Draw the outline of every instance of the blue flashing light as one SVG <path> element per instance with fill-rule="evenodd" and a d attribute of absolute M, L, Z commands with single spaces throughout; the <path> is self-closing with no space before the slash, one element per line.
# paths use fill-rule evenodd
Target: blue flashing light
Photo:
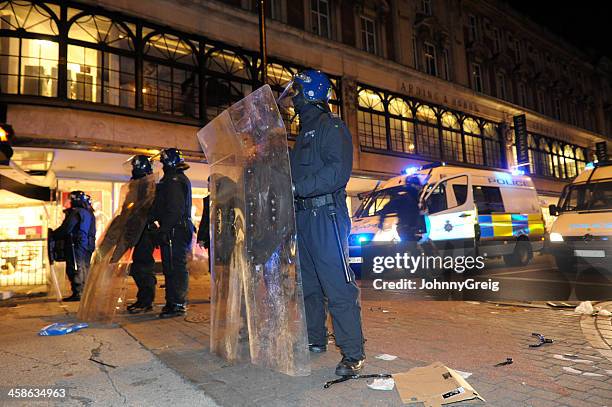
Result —
<path fill-rule="evenodd" d="M 358 235 L 357 239 L 358 243 L 363 243 L 369 241 L 369 237 L 368 235 L 360 234 L 362 235 Z"/>
<path fill-rule="evenodd" d="M 420 167 L 408 167 L 404 169 L 403 172 L 406 175 L 413 175 L 422 168 Z"/>
<path fill-rule="evenodd" d="M 515 169 L 511 171 L 512 175 L 516 176 L 521 175 L 525 175 L 525 171 L 523 170 L 517 169 Z"/>
<path fill-rule="evenodd" d="M 586 170 L 593 170 L 595 168 L 595 164 L 592 162 L 590 162 L 586 164 L 585 169 Z"/>

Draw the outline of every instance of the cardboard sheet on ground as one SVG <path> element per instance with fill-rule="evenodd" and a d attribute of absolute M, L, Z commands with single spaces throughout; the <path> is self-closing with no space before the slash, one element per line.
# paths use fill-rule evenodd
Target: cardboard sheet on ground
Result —
<path fill-rule="evenodd" d="M 229 361 L 248 361 L 289 375 L 302 376 L 310 374 L 301 277 L 299 270 L 294 210 L 286 131 L 271 89 L 266 85 L 231 106 L 198 132 L 198 138 L 211 168 L 211 222 L 212 291 L 211 318 L 211 350 Z"/>
<path fill-rule="evenodd" d="M 403 403 L 424 403 L 425 407 L 436 407 L 446 404 L 469 400 L 477 398 L 483 401 L 485 401 L 461 375 L 452 369 L 447 367 L 440 362 L 436 362 L 428 366 L 415 368 L 407 372 L 403 373 L 393 374 L 393 378 L 397 389 Z"/>
<path fill-rule="evenodd" d="M 89 273 L 77 315 L 82 320 L 89 322 L 111 322 L 117 309 L 122 305 L 126 287 L 126 281 L 131 263 L 131 254 L 132 250 L 139 240 L 148 220 L 149 212 L 155 198 L 156 178 L 154 174 L 132 181 L 123 186 L 121 193 L 122 200 L 121 209 L 109 224 L 99 240 L 93 256 Z"/>

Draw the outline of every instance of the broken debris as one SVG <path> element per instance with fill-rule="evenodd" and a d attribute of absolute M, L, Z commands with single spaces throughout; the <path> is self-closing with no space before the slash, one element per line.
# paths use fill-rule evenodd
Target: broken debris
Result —
<path fill-rule="evenodd" d="M 391 361 L 397 359 L 398 357 L 394 355 L 386 354 L 381 354 L 374 357 L 377 359 L 388 361 Z"/>
<path fill-rule="evenodd" d="M 39 332 L 39 336 L 56 336 L 68 334 L 79 330 L 88 327 L 88 323 L 55 323 L 42 328 Z"/>
<path fill-rule="evenodd" d="M 366 385 L 370 388 L 374 390 L 390 391 L 391 389 L 392 391 L 395 386 L 395 382 L 393 378 L 377 378 L 371 383 Z"/>

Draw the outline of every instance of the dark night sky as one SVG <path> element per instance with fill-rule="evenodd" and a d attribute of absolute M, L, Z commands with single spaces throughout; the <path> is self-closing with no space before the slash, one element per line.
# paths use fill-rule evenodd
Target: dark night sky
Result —
<path fill-rule="evenodd" d="M 512 7 L 535 22 L 544 26 L 554 33 L 588 53 L 595 60 L 604 55 L 612 58 L 612 23 L 607 6 L 611 4 L 606 1 L 562 1 L 540 0 L 534 1 L 522 0 L 506 0 Z"/>

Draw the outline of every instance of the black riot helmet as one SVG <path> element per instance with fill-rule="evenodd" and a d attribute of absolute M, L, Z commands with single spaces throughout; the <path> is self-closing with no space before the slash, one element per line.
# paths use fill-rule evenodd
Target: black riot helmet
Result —
<path fill-rule="evenodd" d="M 78 207 L 86 207 L 87 203 L 87 196 L 83 191 L 77 190 L 78 191 L 74 191 L 70 192 L 69 196 L 70 202 L 71 207 L 75 208 Z"/>
<path fill-rule="evenodd" d="M 181 151 L 175 148 L 169 148 L 161 151 L 160 156 L 160 160 L 163 165 L 164 169 L 171 168 L 178 168 L 176 167 L 185 162 L 184 161 Z"/>
<path fill-rule="evenodd" d="M 142 178 L 153 173 L 152 165 L 148 157 L 144 155 L 136 155 L 131 159 L 132 171 L 132 179 L 137 179 Z"/>

